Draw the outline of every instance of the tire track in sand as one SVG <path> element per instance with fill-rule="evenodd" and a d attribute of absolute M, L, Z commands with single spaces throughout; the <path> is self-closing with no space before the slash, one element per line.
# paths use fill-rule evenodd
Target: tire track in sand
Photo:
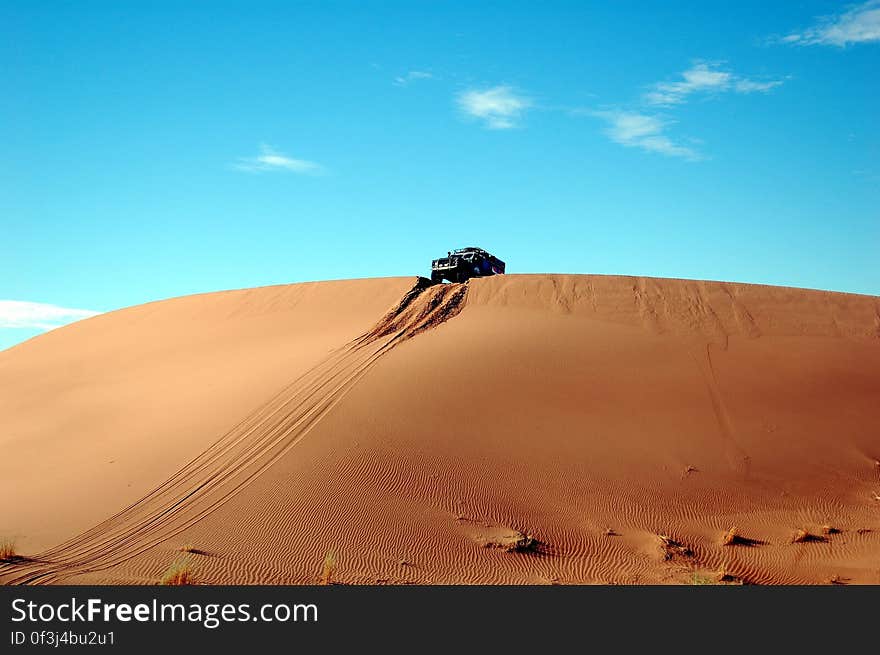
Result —
<path fill-rule="evenodd" d="M 413 288 L 367 332 L 329 355 L 236 425 L 201 454 L 139 500 L 98 525 L 66 542 L 32 557 L 0 565 L 0 584 L 48 584 L 69 576 L 105 569 L 125 561 L 172 537 L 209 515 L 237 494 L 296 445 L 323 416 L 327 414 L 382 356 L 401 343 L 454 317 L 464 308 L 468 284 L 433 285 L 425 278 L 419 278 Z"/>

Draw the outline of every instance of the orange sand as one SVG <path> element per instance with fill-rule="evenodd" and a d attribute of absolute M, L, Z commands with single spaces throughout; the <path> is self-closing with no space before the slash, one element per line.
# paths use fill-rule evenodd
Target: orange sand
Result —
<path fill-rule="evenodd" d="M 766 286 L 611 276 L 508 275 L 413 290 L 414 278 L 396 278 L 301 284 L 199 295 L 143 305 L 88 319 L 0 352 L 0 538 L 12 536 L 22 557 L 0 565 L 0 583 L 156 583 L 185 546 L 194 578 L 203 583 L 311 584 L 321 576 L 326 553 L 336 554 L 332 580 L 345 583 L 650 583 L 703 582 L 880 584 L 880 298 Z M 816 537 L 792 544 L 798 529 Z M 725 533 L 735 525 L 737 537 L 724 546 Z"/>

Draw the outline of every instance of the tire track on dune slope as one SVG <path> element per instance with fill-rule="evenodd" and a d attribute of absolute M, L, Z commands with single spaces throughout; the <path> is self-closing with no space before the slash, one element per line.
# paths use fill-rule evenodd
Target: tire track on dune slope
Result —
<path fill-rule="evenodd" d="M 702 362 L 696 355 L 691 354 L 703 378 L 719 430 L 725 455 L 732 470 L 745 474 L 749 474 L 750 462 L 750 457 L 737 440 L 732 418 L 723 397 L 712 360 L 711 349 L 712 343 L 706 343 L 705 348 L 705 357 Z"/>
<path fill-rule="evenodd" d="M 165 541 L 209 515 L 241 491 L 294 447 L 324 415 L 331 410 L 382 356 L 401 343 L 454 317 L 463 309 L 468 289 L 467 284 L 432 285 L 427 279 L 419 278 L 413 288 L 367 332 L 330 354 L 241 421 L 197 457 L 139 500 L 87 531 L 34 557 L 0 565 L 0 582 L 7 584 L 47 584 L 72 575 L 105 569 L 125 561 Z"/>

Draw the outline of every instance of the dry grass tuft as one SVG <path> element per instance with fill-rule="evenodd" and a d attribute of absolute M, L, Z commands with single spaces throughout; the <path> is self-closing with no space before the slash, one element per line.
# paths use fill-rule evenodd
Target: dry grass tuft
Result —
<path fill-rule="evenodd" d="M 516 530 L 511 530 L 510 533 L 493 537 L 482 541 L 483 548 L 497 548 L 509 553 L 517 552 L 520 553 L 531 553 L 535 554 L 540 553 L 543 545 L 541 541 L 529 534 Z"/>
<path fill-rule="evenodd" d="M 511 543 L 507 545 L 506 550 L 509 552 L 536 552 L 540 545 L 540 541 L 528 534 L 518 533 L 518 537 Z"/>
<path fill-rule="evenodd" d="M 11 538 L 0 539 L 0 561 L 6 561 L 14 559 L 16 557 L 15 540 Z"/>
<path fill-rule="evenodd" d="M 798 543 L 821 542 L 828 541 L 825 537 L 812 534 L 805 529 L 798 529 L 793 535 L 791 539 L 791 543 Z"/>
<path fill-rule="evenodd" d="M 325 556 L 322 572 L 319 580 L 319 584 L 324 585 L 332 585 L 332 577 L 336 567 L 336 557 L 334 551 L 329 551 Z"/>
<path fill-rule="evenodd" d="M 825 535 L 829 535 L 838 534 L 842 531 L 840 529 L 831 525 L 823 525 L 821 529 L 824 536 Z"/>
<path fill-rule="evenodd" d="M 727 546 L 734 545 L 741 541 L 741 537 L 736 526 L 732 526 L 723 536 L 722 541 L 723 545 Z"/>
<path fill-rule="evenodd" d="M 811 535 L 804 529 L 798 529 L 794 534 L 791 539 L 791 543 L 804 543 L 808 541 Z"/>
<path fill-rule="evenodd" d="M 160 585 L 169 586 L 182 586 L 195 584 L 191 561 L 189 557 L 179 557 L 170 565 L 163 575 L 160 581 Z"/>
<path fill-rule="evenodd" d="M 669 560 L 678 555 L 686 557 L 692 557 L 694 554 L 691 549 L 667 535 L 658 535 L 665 560 Z"/>
<path fill-rule="evenodd" d="M 741 546 L 750 547 L 764 545 L 767 543 L 756 539 L 750 538 L 743 535 L 736 526 L 733 526 L 724 533 L 721 538 L 721 544 L 724 546 Z"/>
<path fill-rule="evenodd" d="M 718 581 L 715 575 L 696 572 L 693 572 L 691 577 L 690 584 L 695 586 L 716 585 Z"/>
<path fill-rule="evenodd" d="M 740 578 L 734 575 L 727 573 L 723 567 L 719 571 L 706 573 L 704 572 L 693 572 L 690 584 L 695 585 L 714 585 L 737 586 L 744 585 L 744 581 Z"/>

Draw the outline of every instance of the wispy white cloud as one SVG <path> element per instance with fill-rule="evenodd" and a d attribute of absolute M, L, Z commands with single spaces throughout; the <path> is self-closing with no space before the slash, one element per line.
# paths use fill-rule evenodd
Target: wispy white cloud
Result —
<path fill-rule="evenodd" d="M 696 62 L 691 68 L 681 73 L 681 80 L 672 82 L 661 82 L 652 86 L 650 91 L 644 95 L 644 99 L 648 104 L 658 106 L 670 106 L 685 103 L 690 96 L 698 93 L 709 94 L 731 91 L 744 94 L 758 92 L 766 92 L 782 84 L 782 80 L 757 81 L 736 75 L 731 72 L 719 69 L 717 64 L 705 62 Z"/>
<path fill-rule="evenodd" d="M 486 128 L 493 129 L 509 129 L 517 127 L 524 112 L 533 105 L 530 99 L 518 93 L 509 86 L 501 85 L 481 90 L 470 90 L 460 93 L 457 97 L 457 102 L 460 110 L 468 116 L 481 120 Z"/>
<path fill-rule="evenodd" d="M 421 80 L 433 79 L 434 75 L 429 72 L 413 70 L 403 75 L 395 77 L 394 84 L 398 86 L 405 86 L 413 82 Z"/>
<path fill-rule="evenodd" d="M 781 41 L 792 44 L 801 45 L 829 45 L 843 47 L 850 44 L 880 41 L 880 0 L 869 0 L 850 9 L 840 14 L 821 18 L 816 25 L 801 32 L 796 32 L 783 37 Z"/>
<path fill-rule="evenodd" d="M 695 150 L 675 142 L 663 133 L 670 123 L 658 117 L 633 111 L 615 110 L 593 111 L 593 115 L 606 121 L 608 126 L 605 131 L 606 135 L 615 142 L 628 147 L 636 147 L 651 152 L 655 152 L 668 156 L 679 157 L 690 160 L 698 160 L 702 158 Z"/>
<path fill-rule="evenodd" d="M 682 104 L 689 95 L 699 92 L 711 92 L 726 89 L 730 84 L 732 75 L 728 72 L 713 70 L 710 64 L 704 63 L 698 63 L 688 70 L 681 73 L 682 81 L 674 82 L 663 82 L 655 84 L 651 91 L 645 95 L 645 99 L 649 104 L 660 105 Z"/>
<path fill-rule="evenodd" d="M 745 79 L 740 79 L 735 82 L 734 88 L 736 92 L 745 94 L 757 92 L 766 92 L 783 84 L 783 80 L 774 80 L 762 82 Z"/>
<path fill-rule="evenodd" d="M 263 143 L 260 147 L 260 154 L 256 156 L 239 158 L 233 165 L 236 169 L 249 172 L 284 171 L 288 171 L 303 174 L 320 172 L 323 168 L 320 164 L 306 160 L 292 158 Z"/>
<path fill-rule="evenodd" d="M 67 308 L 49 304 L 37 303 L 24 301 L 0 300 L 0 328 L 24 328 L 46 330 L 50 330 L 75 321 L 94 316 L 100 313 L 95 311 L 80 309 Z"/>

